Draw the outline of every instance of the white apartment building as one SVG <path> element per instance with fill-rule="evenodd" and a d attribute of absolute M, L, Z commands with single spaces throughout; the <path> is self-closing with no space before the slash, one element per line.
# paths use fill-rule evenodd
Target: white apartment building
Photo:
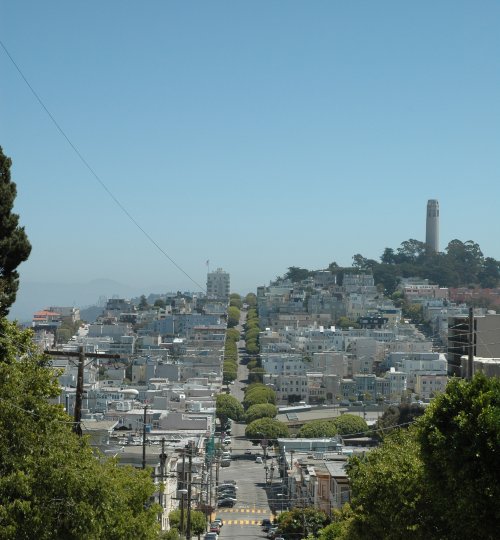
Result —
<path fill-rule="evenodd" d="M 215 272 L 209 272 L 207 275 L 207 297 L 210 299 L 222 299 L 226 300 L 229 299 L 230 291 L 230 274 L 226 272 L 219 267 Z"/>

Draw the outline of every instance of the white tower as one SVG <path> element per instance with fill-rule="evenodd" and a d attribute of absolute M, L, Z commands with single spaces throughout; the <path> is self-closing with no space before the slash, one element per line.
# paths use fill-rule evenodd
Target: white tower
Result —
<path fill-rule="evenodd" d="M 439 204 L 438 200 L 428 200 L 427 206 L 426 229 L 426 243 L 428 247 L 429 251 L 436 253 L 439 252 Z"/>

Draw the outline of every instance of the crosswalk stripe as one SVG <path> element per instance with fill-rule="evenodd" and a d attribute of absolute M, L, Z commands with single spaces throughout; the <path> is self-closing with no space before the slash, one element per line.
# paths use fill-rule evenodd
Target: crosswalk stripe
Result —
<path fill-rule="evenodd" d="M 217 508 L 217 513 L 254 513 L 258 514 L 267 513 L 270 511 L 261 509 L 254 508 L 219 508 L 218 510 Z"/>
<path fill-rule="evenodd" d="M 243 525 L 260 526 L 261 522 L 261 520 L 252 520 L 237 519 L 233 520 L 227 520 L 224 525 Z"/>

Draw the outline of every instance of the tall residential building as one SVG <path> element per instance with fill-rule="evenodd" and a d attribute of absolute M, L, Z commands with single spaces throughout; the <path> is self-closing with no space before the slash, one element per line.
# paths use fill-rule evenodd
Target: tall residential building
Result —
<path fill-rule="evenodd" d="M 207 275 L 207 297 L 214 299 L 221 299 L 228 300 L 230 293 L 230 274 L 224 271 L 220 268 L 213 272 L 209 272 Z"/>
<path fill-rule="evenodd" d="M 427 206 L 426 229 L 426 243 L 430 251 L 437 253 L 439 250 L 439 202 L 436 200 L 428 200 Z"/>
<path fill-rule="evenodd" d="M 473 353 L 474 357 L 487 358 L 500 358 L 500 314 L 491 314 L 489 313 L 484 316 L 474 316 L 473 343 Z M 462 357 L 468 355 L 468 347 L 470 336 L 468 317 L 462 317 L 450 317 L 448 323 L 448 374 L 458 376 L 467 376 L 462 367 Z"/>

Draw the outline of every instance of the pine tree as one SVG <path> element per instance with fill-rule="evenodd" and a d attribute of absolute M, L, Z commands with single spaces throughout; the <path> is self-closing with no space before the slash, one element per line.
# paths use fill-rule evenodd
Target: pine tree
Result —
<path fill-rule="evenodd" d="M 18 226 L 19 216 L 11 212 L 17 192 L 15 183 L 11 181 L 10 167 L 12 163 L 11 159 L 4 155 L 1 145 L 0 147 L 0 317 L 5 317 L 8 313 L 11 306 L 15 301 L 19 283 L 19 275 L 16 269 L 20 263 L 27 259 L 31 251 L 31 246 L 23 227 Z"/>

